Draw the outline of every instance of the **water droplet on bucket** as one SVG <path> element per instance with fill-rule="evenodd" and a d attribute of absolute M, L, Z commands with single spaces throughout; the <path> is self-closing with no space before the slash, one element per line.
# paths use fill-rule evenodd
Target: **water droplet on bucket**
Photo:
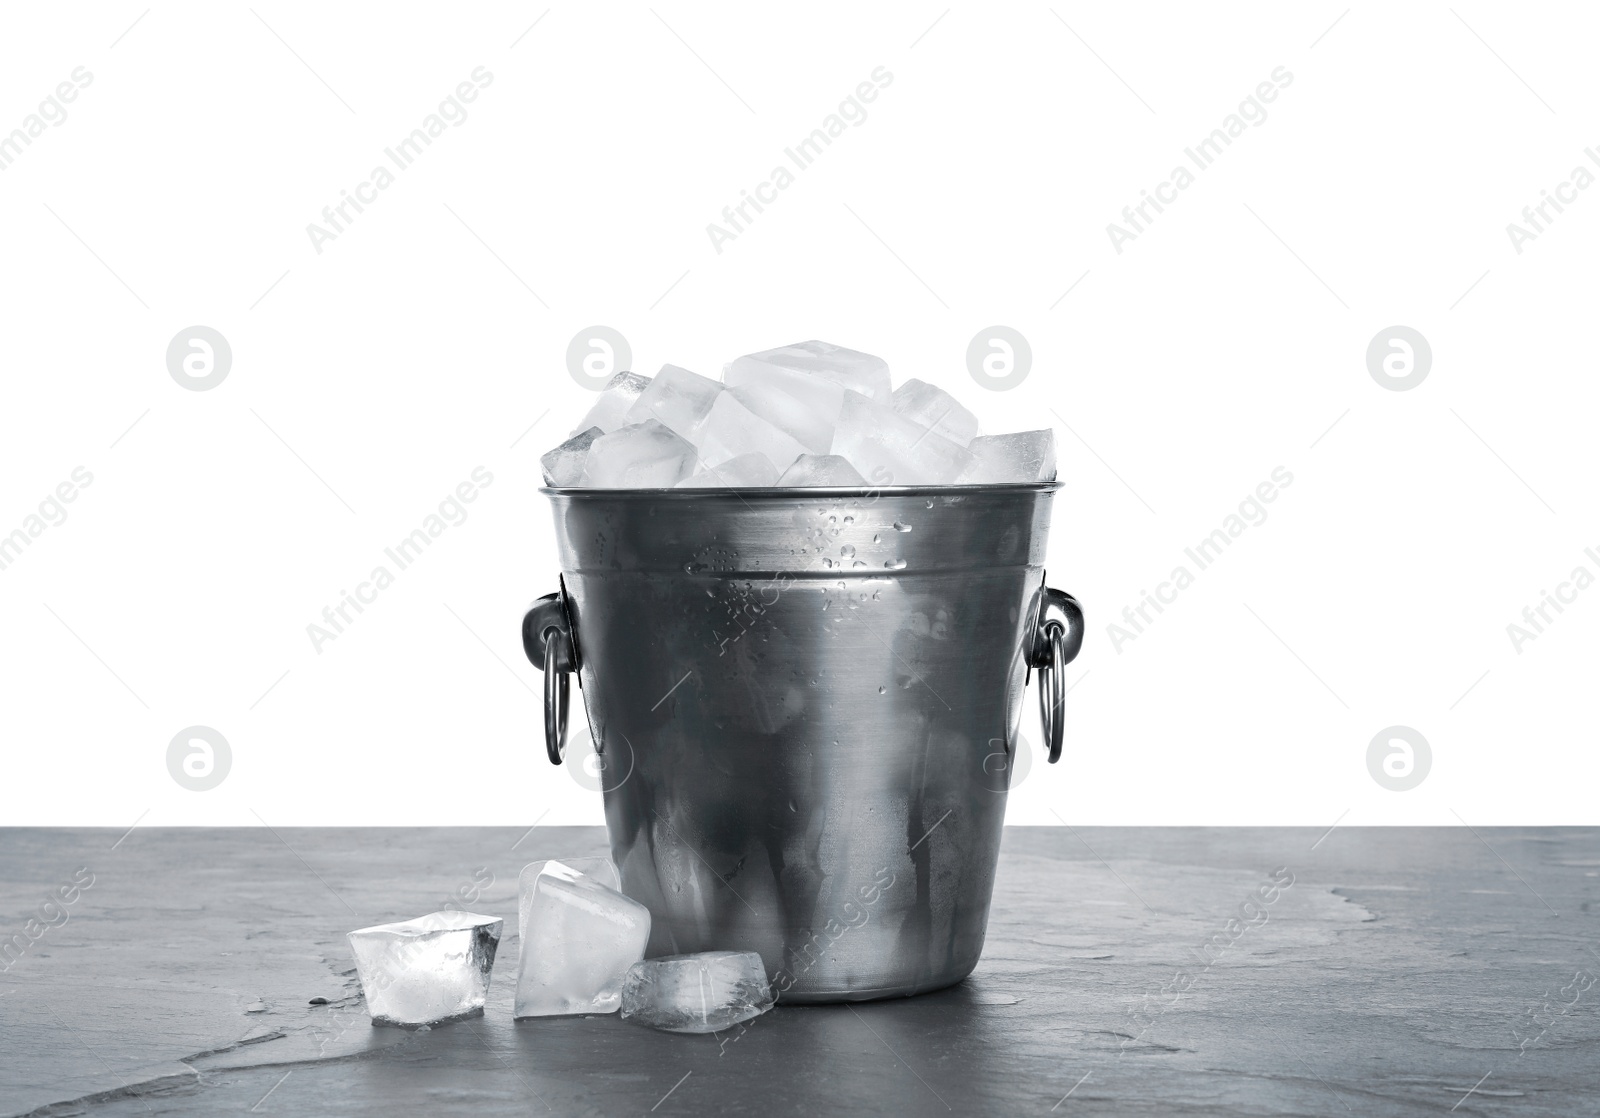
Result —
<path fill-rule="evenodd" d="M 831 569 L 834 565 L 831 558 L 824 557 L 823 560 L 824 567 Z"/>
<path fill-rule="evenodd" d="M 854 517 L 850 515 L 845 515 L 842 522 L 846 525 L 854 524 Z"/>
<path fill-rule="evenodd" d="M 898 570 L 903 569 L 907 566 L 907 562 L 903 559 L 888 560 L 883 564 L 886 569 Z"/>
<path fill-rule="evenodd" d="M 879 694 L 882 695 L 886 694 L 886 688 L 883 686 L 879 686 L 878 691 Z"/>
<path fill-rule="evenodd" d="M 895 531 L 903 533 L 908 533 L 912 531 L 912 526 L 896 520 L 893 525 Z"/>
<path fill-rule="evenodd" d="M 864 568 L 868 566 L 867 562 L 863 560 L 857 559 L 852 564 L 852 568 L 855 569 Z M 862 596 L 863 600 L 865 599 L 864 593 Z"/>
<path fill-rule="evenodd" d="M 873 543 L 881 543 L 881 535 L 875 533 L 872 540 Z"/>
<path fill-rule="evenodd" d="M 935 502 L 931 499 L 926 500 L 926 508 L 930 509 L 934 508 Z"/>
<path fill-rule="evenodd" d="M 848 559 L 854 557 L 855 553 L 855 549 L 852 545 L 846 544 L 841 549 L 840 553 L 842 557 Z"/>

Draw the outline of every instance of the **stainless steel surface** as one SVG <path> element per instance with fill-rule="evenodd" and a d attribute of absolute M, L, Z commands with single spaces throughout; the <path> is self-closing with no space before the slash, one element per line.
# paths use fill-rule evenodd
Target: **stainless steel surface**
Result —
<path fill-rule="evenodd" d="M 608 834 L 626 891 L 653 911 L 650 955 L 717 949 L 758 950 L 788 1002 L 859 1000 L 936 989 L 964 978 L 981 953 L 1012 765 L 984 764 L 997 750 L 1014 751 L 1026 672 L 1043 606 L 1043 563 L 1054 484 L 923 489 L 545 490 L 553 504 L 566 610 L 586 708 L 602 766 Z"/>

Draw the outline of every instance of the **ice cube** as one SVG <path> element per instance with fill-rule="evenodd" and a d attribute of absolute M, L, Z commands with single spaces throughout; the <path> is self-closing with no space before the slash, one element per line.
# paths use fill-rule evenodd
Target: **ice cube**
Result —
<path fill-rule="evenodd" d="M 830 446 L 845 390 L 833 382 L 808 374 L 754 366 L 741 368 L 736 361 L 725 370 L 725 380 L 731 393 L 752 413 L 789 434 L 811 452 L 826 453 Z"/>
<path fill-rule="evenodd" d="M 974 460 L 956 480 L 961 484 L 1030 483 L 1055 480 L 1055 459 L 1052 430 L 1047 429 L 977 437 L 967 447 Z"/>
<path fill-rule="evenodd" d="M 605 433 L 610 433 L 625 425 L 624 417 L 629 409 L 650 383 L 651 378 L 627 371 L 616 374 L 608 383 L 580 425 L 574 433 L 593 427 L 598 427 Z"/>
<path fill-rule="evenodd" d="M 561 858 L 559 863 L 588 877 L 612 889 L 621 890 L 620 874 L 616 865 L 608 856 Z M 534 896 L 533 886 L 538 876 L 551 861 L 545 860 L 530 863 L 523 868 L 519 876 L 519 944 L 527 939 L 530 919 L 531 902 Z"/>
<path fill-rule="evenodd" d="M 651 919 L 647 908 L 599 881 L 558 861 L 550 861 L 529 881 L 521 883 L 528 894 L 522 903 L 527 912 L 526 931 L 521 941 L 514 1015 L 522 1017 L 613 1012 L 619 1008 L 623 981 L 631 965 L 642 959 L 649 936 Z"/>
<path fill-rule="evenodd" d="M 667 488 L 693 473 L 698 452 L 691 443 L 653 418 L 596 438 L 590 446 L 580 485 L 592 487 L 627 488 Z"/>
<path fill-rule="evenodd" d="M 628 410 L 624 418 L 625 424 L 636 424 L 650 418 L 657 420 L 690 442 L 697 442 L 696 430 L 724 389 L 720 383 L 676 366 L 664 365 Z"/>
<path fill-rule="evenodd" d="M 894 390 L 892 400 L 893 410 L 961 446 L 966 446 L 978 434 L 979 424 L 976 416 L 960 404 L 954 397 L 935 386 L 918 379 L 910 379 Z"/>
<path fill-rule="evenodd" d="M 769 487 L 778 483 L 779 471 L 765 455 L 759 452 L 751 452 L 728 460 L 715 467 L 705 469 L 678 483 L 676 488 L 743 487 Z"/>
<path fill-rule="evenodd" d="M 846 391 L 855 389 L 886 404 L 892 399 L 887 366 L 881 359 L 814 340 L 738 358 L 725 367 L 723 380 L 750 411 L 790 434 L 814 454 L 828 454 Z"/>
<path fill-rule="evenodd" d="M 502 919 L 473 913 L 440 911 L 412 920 L 374 926 L 347 933 L 369 1013 L 374 1023 L 417 1027 L 481 1014 L 485 1003 L 490 975 L 503 924 Z"/>
<path fill-rule="evenodd" d="M 806 450 L 804 446 L 780 428 L 755 415 L 729 392 L 718 397 L 698 429 L 696 441 L 698 446 L 702 465 L 708 468 L 715 467 L 736 457 L 753 452 L 764 454 L 780 473 Z"/>
<path fill-rule="evenodd" d="M 729 370 L 738 370 L 739 374 L 768 372 L 778 370 L 808 374 L 831 382 L 842 388 L 857 391 L 887 406 L 892 396 L 890 375 L 887 363 L 880 358 L 822 341 L 810 340 L 738 358 L 729 366 Z M 737 381 L 725 373 L 724 380 L 732 386 Z"/>
<path fill-rule="evenodd" d="M 605 433 L 599 426 L 593 426 L 575 435 L 540 458 L 544 480 L 549 487 L 572 487 L 580 484 L 589 448 L 593 442 Z"/>
<path fill-rule="evenodd" d="M 847 393 L 830 452 L 844 457 L 874 485 L 931 485 L 951 483 L 974 459 L 966 449 L 916 423 L 888 407 L 878 405 L 857 392 Z"/>
<path fill-rule="evenodd" d="M 638 962 L 629 969 L 621 994 L 621 1016 L 664 1031 L 701 1034 L 719 1031 L 761 1015 L 772 1008 L 774 1000 L 761 957 L 755 952 L 715 951 L 696 954 L 669 956 Z"/>
<path fill-rule="evenodd" d="M 836 455 L 807 455 L 800 456 L 777 480 L 777 485 L 788 487 L 823 486 L 866 486 L 866 481 L 847 459 Z"/>

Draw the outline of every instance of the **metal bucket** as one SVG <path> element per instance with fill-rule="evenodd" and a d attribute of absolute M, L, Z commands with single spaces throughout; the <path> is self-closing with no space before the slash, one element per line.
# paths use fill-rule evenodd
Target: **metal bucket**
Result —
<path fill-rule="evenodd" d="M 860 1000 L 934 990 L 965 978 L 981 954 L 1028 669 L 1041 670 L 1041 706 L 1050 761 L 1060 756 L 1062 669 L 1082 644 L 1083 616 L 1070 596 L 1045 588 L 1043 566 L 1054 484 L 863 489 L 621 490 L 545 489 L 553 504 L 563 588 L 533 604 L 523 620 L 524 648 L 545 676 L 547 750 L 559 765 L 565 740 L 567 673 L 577 670 L 598 757 L 610 843 L 625 891 L 653 913 L 649 956 L 729 948 L 759 951 L 782 998 L 795 1002 Z"/>

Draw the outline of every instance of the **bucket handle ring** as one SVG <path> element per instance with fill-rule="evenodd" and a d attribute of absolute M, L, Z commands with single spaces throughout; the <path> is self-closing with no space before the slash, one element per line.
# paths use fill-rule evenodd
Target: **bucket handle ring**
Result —
<path fill-rule="evenodd" d="M 1028 659 L 1029 665 L 1039 670 L 1039 696 L 1041 723 L 1049 763 L 1057 763 L 1061 755 L 1064 735 L 1065 666 L 1075 658 L 1081 648 L 1084 635 L 1084 620 L 1081 608 L 1075 599 L 1067 593 L 1043 586 L 1039 614 Z"/>
<path fill-rule="evenodd" d="M 543 670 L 545 678 L 544 696 L 545 736 L 548 756 L 552 763 L 560 766 L 564 757 L 570 692 L 568 674 L 556 667 L 559 660 L 558 641 L 549 638 L 558 632 L 553 629 L 546 631 Z"/>
<path fill-rule="evenodd" d="M 558 766 L 563 763 L 567 731 L 570 696 L 569 674 L 578 670 L 578 659 L 563 581 L 559 591 L 541 597 L 530 605 L 523 618 L 522 637 L 525 653 L 532 664 L 544 673 L 544 726 L 547 755 L 551 763 Z"/>

